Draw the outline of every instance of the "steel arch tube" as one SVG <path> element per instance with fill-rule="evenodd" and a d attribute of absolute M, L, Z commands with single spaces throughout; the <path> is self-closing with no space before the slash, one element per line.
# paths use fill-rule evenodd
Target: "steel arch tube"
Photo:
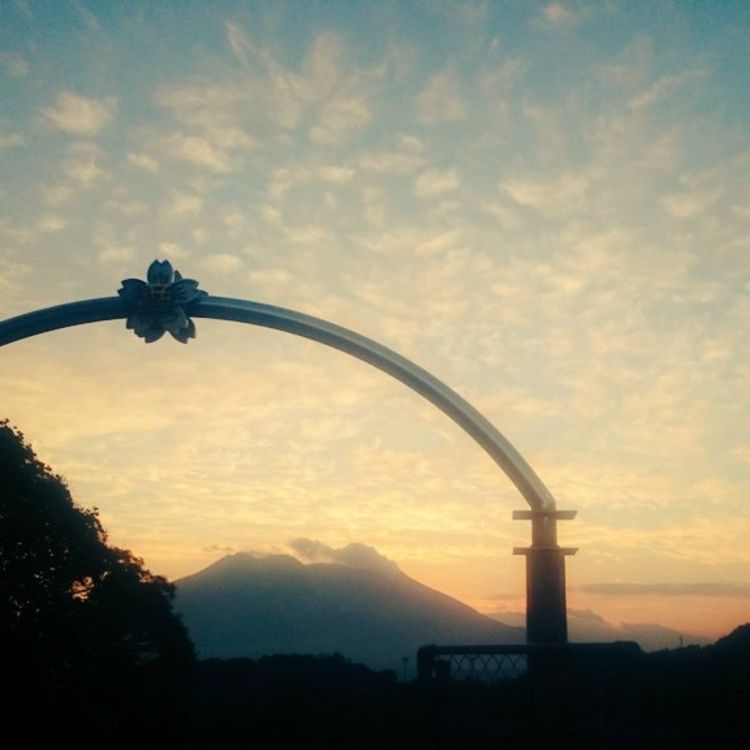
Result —
<path fill-rule="evenodd" d="M 209 295 L 184 307 L 190 317 L 232 321 L 276 329 L 317 341 L 362 360 L 394 377 L 421 395 L 442 411 L 477 442 L 512 481 L 534 511 L 555 512 L 555 500 L 535 472 L 506 438 L 479 412 L 457 393 L 421 367 L 386 347 L 353 331 L 316 317 L 288 309 L 241 299 L 218 297 Z M 118 296 L 80 301 L 43 309 L 0 322 L 0 346 L 49 331 L 72 326 L 127 317 L 127 307 Z"/>
<path fill-rule="evenodd" d="M 64 304 L 38 310 L 5 320 L 0 322 L 0 346 L 33 336 L 63 328 L 103 321 L 118 319 L 127 317 L 127 309 L 120 297 L 108 297 L 87 300 Z"/>

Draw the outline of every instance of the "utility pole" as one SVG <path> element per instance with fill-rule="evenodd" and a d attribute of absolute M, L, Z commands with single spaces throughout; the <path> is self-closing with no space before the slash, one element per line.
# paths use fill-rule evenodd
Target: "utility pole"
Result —
<path fill-rule="evenodd" d="M 407 666 L 409 659 L 408 655 L 401 657 L 402 665 L 402 681 L 407 682 Z"/>

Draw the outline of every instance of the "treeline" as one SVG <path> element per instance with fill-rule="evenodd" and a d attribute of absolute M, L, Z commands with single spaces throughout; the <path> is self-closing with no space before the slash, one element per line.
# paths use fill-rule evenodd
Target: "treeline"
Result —
<path fill-rule="evenodd" d="M 40 460 L 18 431 L 0 420 L 0 668 L 5 688 L 0 704 L 6 733 L 19 731 L 30 746 L 50 739 L 125 747 L 132 736 L 175 738 L 187 727 L 183 711 L 188 707 L 195 654 L 185 628 L 172 611 L 173 586 L 162 577 L 151 574 L 130 551 L 111 546 L 96 510 L 88 511 L 75 506 L 65 481 Z"/>
<path fill-rule="evenodd" d="M 689 648 L 644 655 L 635 663 L 596 674 L 596 670 L 556 675 L 548 670 L 541 682 L 527 677 L 492 685 L 467 682 L 399 682 L 393 672 L 376 672 L 338 656 L 276 655 L 259 659 L 203 660 L 178 673 L 148 664 L 123 672 L 117 664 L 103 662 L 95 672 L 84 673 L 64 690 L 28 693 L 10 716 L 33 747 L 35 738 L 46 737 L 52 727 L 58 740 L 84 747 L 149 747 L 210 749 L 243 747 L 278 748 L 301 746 L 313 748 L 518 748 L 579 747 L 616 748 L 750 748 L 747 636 L 750 626 L 745 626 L 720 647 Z"/>
<path fill-rule="evenodd" d="M 0 703 L 6 745 L 14 736 L 30 747 L 51 743 L 81 747 L 114 748 L 145 747 L 207 749 L 243 747 L 377 748 L 586 747 L 750 747 L 750 625 L 742 626 L 712 647 L 692 647 L 608 662 L 534 664 L 528 676 L 496 684 L 419 681 L 398 682 L 393 672 L 376 672 L 338 656 L 272 656 L 257 660 L 196 660 L 186 629 L 172 610 L 173 585 L 150 573 L 135 555 L 110 545 L 96 511 L 77 509 L 62 478 L 41 462 L 19 432 L 0 420 L 0 664 L 5 688 Z"/>
<path fill-rule="evenodd" d="M 263 738 L 263 747 L 285 747 L 300 743 L 313 747 L 403 748 L 592 747 L 619 748 L 750 747 L 750 624 L 742 626 L 713 646 L 684 648 L 604 662 L 589 661 L 578 668 L 558 663 L 525 677 L 492 685 L 467 682 L 398 682 L 393 672 L 375 672 L 337 656 L 275 656 L 257 660 L 210 660 L 197 663 L 194 697 L 195 740 L 200 747 L 230 747 L 241 737 Z"/>
<path fill-rule="evenodd" d="M 750 622 L 737 628 L 730 634 L 718 640 L 714 645 L 701 647 L 694 646 L 644 655 L 643 681 L 650 712 L 648 718 L 651 725 L 712 739 L 718 743 L 738 738 L 743 740 L 742 747 L 750 748 Z"/>

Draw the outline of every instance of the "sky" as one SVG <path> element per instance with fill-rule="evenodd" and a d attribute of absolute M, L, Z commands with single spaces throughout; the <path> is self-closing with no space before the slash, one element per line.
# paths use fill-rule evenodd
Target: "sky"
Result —
<path fill-rule="evenodd" d="M 429 370 L 476 406 L 520 450 L 563 508 L 578 510 L 577 519 L 559 524 L 560 542 L 581 550 L 567 562 L 569 605 L 619 623 L 653 622 L 697 635 L 717 636 L 750 619 L 750 64 L 750 5 L 744 2 L 388 2 L 122 2 L 5 0 L 0 15 L 0 319 L 63 302 L 114 295 L 125 277 L 143 278 L 152 259 L 167 259 L 209 293 L 269 303 L 322 317 L 375 339 Z M 331 349 L 278 331 L 197 319 L 197 338 L 185 346 L 169 338 L 146 346 L 120 320 L 63 330 L 11 344 L 0 352 L 0 413 L 21 429 L 42 458 L 64 475 L 78 503 L 99 509 L 113 543 L 133 549 L 153 571 L 179 578 L 232 551 L 279 552 L 301 537 L 338 549 L 354 541 L 373 546 L 408 574 L 489 613 L 524 608 L 524 560 L 511 551 L 530 542 L 529 523 L 510 520 L 526 501 L 469 436 L 423 399 L 376 369 Z"/>

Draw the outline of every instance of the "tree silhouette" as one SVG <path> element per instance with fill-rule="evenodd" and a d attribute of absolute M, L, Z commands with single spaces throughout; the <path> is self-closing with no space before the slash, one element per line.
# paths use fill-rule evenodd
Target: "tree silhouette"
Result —
<path fill-rule="evenodd" d="M 193 663 L 193 649 L 183 624 L 172 611 L 173 586 L 162 577 L 151 574 L 130 551 L 110 546 L 96 510 L 77 508 L 63 479 L 42 462 L 20 434 L 4 420 L 0 421 L 0 640 L 7 684 L 13 684 L 16 704 L 46 704 L 62 714 L 74 703 L 85 700 L 104 724 L 111 725 L 114 712 L 122 722 L 123 713 L 140 714 L 142 700 L 150 693 L 167 691 L 179 682 L 178 675 Z"/>

